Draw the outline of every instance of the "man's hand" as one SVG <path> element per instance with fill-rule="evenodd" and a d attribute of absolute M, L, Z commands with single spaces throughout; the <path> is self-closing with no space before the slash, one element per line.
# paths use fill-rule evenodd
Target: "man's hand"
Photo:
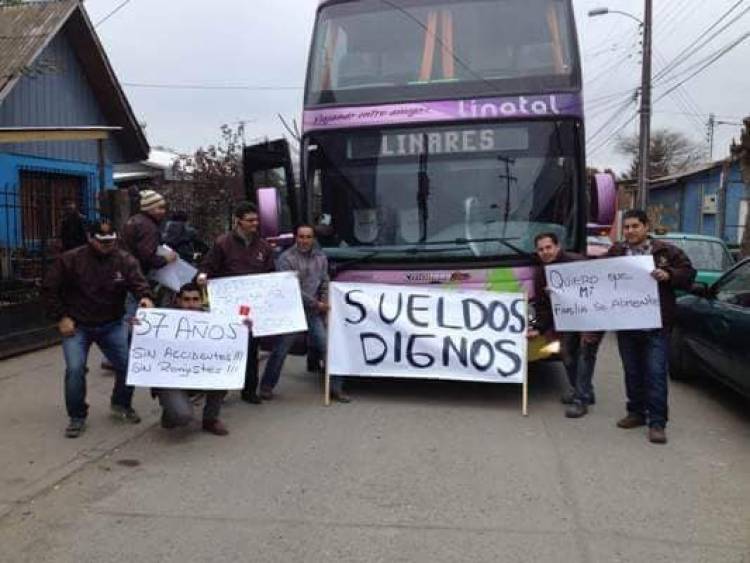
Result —
<path fill-rule="evenodd" d="M 247 330 L 252 330 L 253 326 L 253 321 L 251 318 L 247 317 L 242 320 L 242 324 L 246 326 L 249 329 Z"/>
<path fill-rule="evenodd" d="M 204 287 L 207 285 L 208 277 L 206 273 L 199 273 L 197 277 L 196 278 L 196 282 L 198 286 Z"/>
<path fill-rule="evenodd" d="M 318 301 L 316 305 L 317 306 L 317 310 L 319 314 L 327 314 L 330 310 L 330 306 L 327 302 L 319 301 Z"/>
<path fill-rule="evenodd" d="M 165 258 L 168 263 L 172 263 L 176 261 L 178 257 L 178 256 L 175 252 L 170 250 L 165 256 Z"/>
<path fill-rule="evenodd" d="M 74 335 L 76 328 L 75 321 L 71 318 L 66 316 L 61 319 L 58 324 L 58 330 L 62 337 L 69 337 Z"/>
<path fill-rule="evenodd" d="M 534 329 L 528 329 L 527 332 L 527 338 L 530 339 L 535 338 L 540 335 L 540 332 L 538 330 Z"/>
<path fill-rule="evenodd" d="M 139 302 L 139 307 L 142 308 L 154 308 L 154 304 L 152 300 L 150 298 L 144 297 Z"/>
<path fill-rule="evenodd" d="M 658 268 L 654 270 L 651 274 L 653 278 L 660 282 L 665 282 L 670 280 L 671 276 L 666 270 Z"/>

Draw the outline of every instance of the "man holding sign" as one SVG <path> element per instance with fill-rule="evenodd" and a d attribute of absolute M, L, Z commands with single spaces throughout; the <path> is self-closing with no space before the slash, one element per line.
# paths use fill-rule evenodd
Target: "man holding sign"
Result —
<path fill-rule="evenodd" d="M 234 229 L 218 237 L 201 264 L 201 272 L 196 281 L 204 286 L 209 278 L 240 276 L 251 274 L 271 273 L 275 270 L 272 247 L 258 235 L 259 219 L 256 206 L 249 202 L 241 202 L 234 210 Z M 258 341 L 250 336 L 248 348 L 245 385 L 240 397 L 247 402 L 259 405 L 262 401 L 257 393 L 258 381 Z M 241 311 L 236 311 L 238 318 Z"/>
<path fill-rule="evenodd" d="M 627 416 L 617 422 L 617 426 L 626 429 L 649 425 L 649 440 L 653 443 L 662 444 L 667 442 L 665 429 L 668 417 L 667 361 L 670 329 L 675 316 L 676 306 L 675 289 L 689 290 L 697 273 L 686 254 L 676 246 L 648 237 L 649 220 L 645 210 L 628 210 L 623 217 L 623 234 L 625 241 L 614 245 L 608 252 L 608 256 L 653 256 L 656 267 L 651 274 L 658 284 L 662 324 L 662 329 L 638 330 L 627 330 L 618 332 L 618 344 L 624 370 L 627 396 Z"/>

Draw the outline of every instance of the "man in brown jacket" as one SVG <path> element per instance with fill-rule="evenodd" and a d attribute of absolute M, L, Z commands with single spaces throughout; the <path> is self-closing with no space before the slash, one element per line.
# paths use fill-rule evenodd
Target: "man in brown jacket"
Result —
<path fill-rule="evenodd" d="M 205 285 L 208 278 L 215 278 L 275 272 L 273 249 L 258 233 L 259 219 L 257 209 L 251 202 L 242 202 L 234 209 L 234 229 L 218 237 L 202 262 L 197 280 L 200 285 Z M 245 381 L 241 397 L 246 402 L 260 404 L 262 401 L 258 394 L 258 341 L 251 336 L 249 343 Z"/>
<path fill-rule="evenodd" d="M 58 322 L 58 329 L 63 338 L 63 349 L 66 366 L 65 379 L 65 396 L 67 412 L 71 420 L 65 432 L 67 437 L 77 438 L 84 429 L 88 410 L 86 402 L 86 363 L 90 346 L 95 342 L 114 367 L 115 381 L 111 401 L 112 414 L 131 423 L 140 423 L 140 418 L 132 407 L 133 387 L 126 385 L 128 356 L 127 331 L 123 321 L 126 293 L 130 292 L 138 298 L 142 307 L 153 307 L 149 287 L 140 270 L 138 263 L 132 255 L 116 247 L 117 236 L 110 223 L 101 219 L 90 227 L 88 244 L 64 253 L 59 257 L 45 278 L 42 288 L 42 298 L 50 317 Z"/>
<path fill-rule="evenodd" d="M 152 271 L 161 268 L 177 259 L 177 255 L 174 251 L 163 256 L 156 253 L 161 241 L 160 225 L 166 216 L 167 208 L 165 199 L 155 191 L 143 189 L 140 193 L 140 211 L 129 218 L 124 227 L 123 234 L 123 239 L 125 247 L 138 261 L 144 276 L 148 276 Z"/>
<path fill-rule="evenodd" d="M 686 254 L 679 248 L 648 236 L 650 222 L 644 210 L 629 210 L 623 216 L 623 231 L 624 241 L 616 244 L 608 250 L 608 256 L 633 256 L 650 255 L 654 257 L 655 268 L 651 275 L 658 283 L 663 329 L 621 331 L 617 333 L 619 350 L 624 369 L 627 398 L 627 415 L 616 423 L 618 427 L 626 429 L 649 425 L 649 442 L 660 444 L 666 443 L 667 439 L 665 430 L 668 417 L 668 392 L 667 361 L 669 353 L 669 333 L 674 320 L 676 309 L 675 289 L 688 290 L 692 285 L 696 272 Z"/>

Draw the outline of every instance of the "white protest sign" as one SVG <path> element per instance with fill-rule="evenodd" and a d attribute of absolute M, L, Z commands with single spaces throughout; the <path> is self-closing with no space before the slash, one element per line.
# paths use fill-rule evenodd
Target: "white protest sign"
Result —
<path fill-rule="evenodd" d="M 149 277 L 164 286 L 176 292 L 184 285 L 192 281 L 198 273 L 197 269 L 187 262 L 178 257 L 175 261 L 170 263 L 163 267 L 151 272 Z M 166 249 L 169 247 L 159 247 Z"/>
<path fill-rule="evenodd" d="M 329 296 L 331 307 L 329 324 L 328 369 L 332 375 L 397 377 L 460 380 L 499 383 L 525 383 L 527 366 L 526 301 L 524 294 L 506 294 L 483 291 L 468 291 L 419 286 L 402 286 L 348 283 L 331 283 Z"/>
<path fill-rule="evenodd" d="M 547 265 L 545 270 L 556 330 L 561 332 L 570 331 L 632 330 L 661 328 L 662 324 L 657 281 L 650 274 L 655 268 L 653 256 L 631 256 Z"/>
<path fill-rule="evenodd" d="M 298 278 L 294 272 L 280 272 L 274 273 L 212 279 L 208 281 L 208 290 L 211 312 L 229 319 L 238 319 L 240 307 L 248 305 L 253 323 L 252 336 L 260 337 L 307 331 L 307 326 Z"/>
<path fill-rule="evenodd" d="M 136 316 L 139 322 L 133 328 L 133 338 L 129 356 L 127 383 L 134 386 L 147 387 L 210 390 L 241 389 L 244 383 L 249 335 L 248 328 L 238 320 L 232 321 L 205 312 L 174 309 L 139 309 Z"/>

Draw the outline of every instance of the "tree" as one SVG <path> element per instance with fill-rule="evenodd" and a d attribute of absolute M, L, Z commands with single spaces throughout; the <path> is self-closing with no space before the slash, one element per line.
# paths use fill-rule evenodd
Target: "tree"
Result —
<path fill-rule="evenodd" d="M 680 132 L 663 129 L 653 131 L 650 142 L 650 160 L 648 172 L 648 177 L 652 179 L 685 171 L 705 161 L 707 154 L 704 146 L 695 142 Z M 639 156 L 639 135 L 633 135 L 619 138 L 616 148 L 618 152 L 631 157 L 631 164 L 629 170 L 622 177 L 628 179 L 638 177 L 640 167 Z"/>
<path fill-rule="evenodd" d="M 745 186 L 745 197 L 746 201 L 750 202 L 750 116 L 744 120 L 744 125 L 739 146 L 733 147 L 732 152 L 739 156 L 742 175 Z M 750 213 L 748 213 L 745 220 L 740 252 L 743 257 L 750 256 Z"/>

